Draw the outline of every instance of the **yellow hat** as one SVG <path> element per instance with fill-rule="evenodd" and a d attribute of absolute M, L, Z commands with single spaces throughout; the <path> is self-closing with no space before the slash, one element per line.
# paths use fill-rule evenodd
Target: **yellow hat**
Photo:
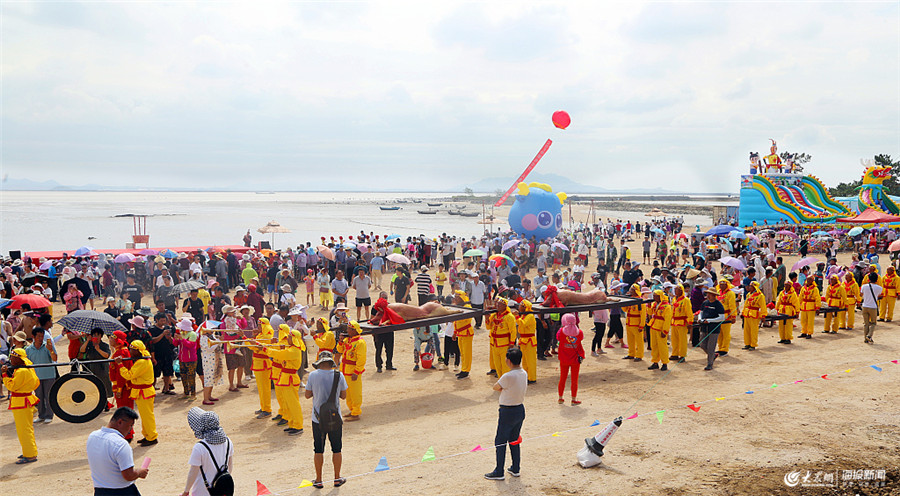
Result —
<path fill-rule="evenodd" d="M 305 345 L 303 339 L 302 333 L 298 330 L 290 330 L 290 345 L 300 348 L 301 350 L 305 350 Z"/>
<path fill-rule="evenodd" d="M 147 350 L 145 344 L 140 340 L 135 340 L 130 343 L 130 348 L 140 351 L 142 356 L 150 356 L 150 354 Z"/>
<path fill-rule="evenodd" d="M 16 348 L 11 351 L 11 355 L 16 355 L 20 358 L 23 359 L 27 359 L 27 354 L 24 349 L 20 348 Z"/>
<path fill-rule="evenodd" d="M 461 298 L 463 302 L 468 302 L 469 300 L 468 296 L 466 292 L 461 290 L 455 290 L 455 294 Z"/>
<path fill-rule="evenodd" d="M 362 330 L 358 322 L 354 320 L 350 321 L 350 325 L 357 333 L 358 334 L 362 334 Z"/>

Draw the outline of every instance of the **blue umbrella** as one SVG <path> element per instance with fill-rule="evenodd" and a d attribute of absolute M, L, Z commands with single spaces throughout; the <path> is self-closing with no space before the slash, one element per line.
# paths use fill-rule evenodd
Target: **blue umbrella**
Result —
<path fill-rule="evenodd" d="M 719 225 L 712 228 L 704 234 L 704 236 L 723 235 L 727 234 L 733 231 L 741 230 L 733 226 L 727 225 Z"/>
<path fill-rule="evenodd" d="M 831 233 L 821 230 L 818 231 L 814 232 L 811 234 L 814 236 L 827 236 Z"/>
<path fill-rule="evenodd" d="M 170 249 L 168 249 L 163 252 L 159 254 L 162 256 L 168 259 L 177 258 L 178 254 Z"/>
<path fill-rule="evenodd" d="M 90 246 L 83 246 L 76 250 L 76 251 L 74 255 L 79 257 L 82 256 L 87 256 L 96 255 L 95 251 L 94 253 L 94 248 Z"/>
<path fill-rule="evenodd" d="M 735 239 L 746 239 L 747 237 L 745 233 L 740 231 L 733 231 L 729 233 L 729 237 Z"/>
<path fill-rule="evenodd" d="M 0 298 L 0 309 L 1 309 L 7 306 L 12 303 L 12 299 Z"/>
<path fill-rule="evenodd" d="M 385 238 L 386 240 L 399 239 L 401 238 L 401 236 L 397 234 L 392 234 Z"/>
<path fill-rule="evenodd" d="M 733 251 L 733 245 L 727 239 L 722 239 L 720 242 L 728 247 L 728 251 Z"/>
<path fill-rule="evenodd" d="M 666 233 L 662 230 L 658 228 L 652 228 L 651 231 L 652 232 L 660 234 L 664 234 Z"/>
<path fill-rule="evenodd" d="M 355 249 L 357 245 L 351 242 L 346 242 L 341 246 L 345 249 Z"/>
<path fill-rule="evenodd" d="M 856 236 L 862 234 L 863 230 L 863 228 L 858 226 L 851 229 L 846 233 L 850 236 Z"/>

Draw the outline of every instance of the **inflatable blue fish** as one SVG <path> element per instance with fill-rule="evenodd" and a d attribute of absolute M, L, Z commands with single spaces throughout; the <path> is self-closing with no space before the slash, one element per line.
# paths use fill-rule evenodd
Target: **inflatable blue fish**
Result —
<path fill-rule="evenodd" d="M 515 201 L 509 213 L 508 220 L 511 229 L 529 240 L 533 235 L 536 240 L 555 237 L 559 232 L 563 224 L 561 209 L 567 195 L 562 192 L 553 194 L 551 186 L 542 183 L 532 182 L 528 184 L 521 181 L 518 185 L 518 192 L 515 196 Z"/>

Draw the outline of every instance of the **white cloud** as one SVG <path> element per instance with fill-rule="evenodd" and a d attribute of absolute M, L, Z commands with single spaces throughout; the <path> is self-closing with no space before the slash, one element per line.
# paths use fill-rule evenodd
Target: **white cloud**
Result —
<path fill-rule="evenodd" d="M 501 175 L 517 176 L 548 136 L 556 141 L 539 168 L 607 187 L 641 186 L 713 191 L 735 190 L 749 150 L 765 151 L 768 137 L 778 138 L 781 149 L 810 152 L 815 159 L 809 168 L 828 183 L 856 179 L 858 158 L 882 152 L 900 156 L 900 6 L 887 3 L 812 4 L 808 3 L 457 3 L 412 2 L 234 4 L 87 3 L 2 3 L 2 168 L 12 177 L 51 178 L 75 184 L 103 181 L 109 183 L 231 185 L 248 174 L 272 174 L 290 181 L 350 181 L 382 187 L 424 188 Z M 568 109 L 574 121 L 566 132 L 553 129 L 549 115 L 557 109 Z"/>

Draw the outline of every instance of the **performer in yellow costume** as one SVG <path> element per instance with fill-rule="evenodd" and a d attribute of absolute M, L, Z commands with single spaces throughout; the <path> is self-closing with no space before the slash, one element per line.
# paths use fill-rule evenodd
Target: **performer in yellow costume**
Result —
<path fill-rule="evenodd" d="M 856 306 L 862 303 L 862 297 L 860 292 L 860 288 L 851 272 L 845 274 L 844 288 L 847 297 L 845 301 L 846 315 L 845 330 L 852 330 L 855 323 L 855 314 Z"/>
<path fill-rule="evenodd" d="M 141 359 L 141 357 L 151 357 L 142 340 L 133 340 L 129 347 L 133 362 L 130 368 L 122 366 L 122 357 L 116 357 L 116 364 L 119 368 L 120 376 L 131 383 L 131 396 L 140 417 L 142 433 L 144 438 L 137 442 L 143 446 L 155 445 L 158 441 L 154 411 L 155 394 L 153 365 L 150 359 Z"/>
<path fill-rule="evenodd" d="M 523 299 L 519 304 L 518 309 L 518 315 L 516 316 L 518 339 L 518 345 L 522 353 L 522 366 L 526 371 L 528 376 L 527 383 L 536 383 L 536 377 L 537 348 L 536 333 L 536 320 L 532 312 L 532 302 Z"/>
<path fill-rule="evenodd" d="M 885 274 L 879 282 L 883 289 L 879 305 L 880 309 L 879 321 L 892 321 L 894 308 L 900 287 L 900 279 L 897 275 L 894 267 L 888 266 Z"/>
<path fill-rule="evenodd" d="M 318 318 L 316 324 L 316 333 L 314 336 L 314 340 L 318 348 L 317 355 L 317 361 L 318 359 L 318 355 L 323 351 L 327 351 L 333 354 L 336 344 L 336 339 L 333 331 L 331 331 L 328 322 L 323 318 Z"/>
<path fill-rule="evenodd" d="M 821 306 L 821 296 L 813 277 L 808 277 L 800 291 L 799 300 L 800 304 L 801 338 L 811 339 L 814 330 L 814 320 L 816 312 Z"/>
<path fill-rule="evenodd" d="M 635 361 L 642 361 L 644 350 L 643 330 L 648 314 L 648 310 L 646 305 L 630 305 L 622 309 L 626 316 L 626 333 L 628 350 L 628 355 L 622 359 L 632 359 Z M 635 297 L 641 297 L 641 290 L 639 285 L 633 283 L 628 296 Z"/>
<path fill-rule="evenodd" d="M 784 285 L 784 290 L 778 297 L 776 303 L 776 310 L 778 314 L 789 316 L 791 318 L 783 320 L 779 320 L 779 335 L 780 339 L 779 344 L 791 344 L 793 337 L 793 330 L 794 320 L 798 315 L 800 304 L 799 299 L 794 289 L 792 284 L 788 283 Z"/>
<path fill-rule="evenodd" d="M 256 377 L 256 381 L 260 403 L 260 409 L 255 412 L 258 419 L 270 417 L 272 412 L 271 403 L 271 388 L 272 362 L 267 353 L 264 347 L 258 346 L 251 347 L 252 353 L 252 360 L 251 369 Z M 273 330 L 267 318 L 259 318 L 260 328 L 254 339 L 259 342 L 269 344 L 273 342 L 274 336 Z"/>
<path fill-rule="evenodd" d="M 829 279 L 829 283 L 825 297 L 826 306 L 839 308 L 843 310 L 833 314 L 829 313 L 825 314 L 825 323 L 823 333 L 829 333 L 836 334 L 839 329 L 844 329 L 846 311 L 844 310 L 846 306 L 847 295 L 845 287 L 841 283 L 838 275 L 832 275 Z"/>
<path fill-rule="evenodd" d="M 686 295 L 683 286 L 679 284 L 675 288 L 675 298 L 672 304 L 673 308 L 673 313 L 671 329 L 672 353 L 670 360 L 681 360 L 685 358 L 687 350 L 688 334 L 688 330 L 693 326 L 693 315 L 692 306 L 690 300 Z"/>
<path fill-rule="evenodd" d="M 273 346 L 267 349 L 268 356 L 282 364 L 281 374 L 275 385 L 276 391 L 282 390 L 279 401 L 283 400 L 285 404 L 285 413 L 282 417 L 287 420 L 287 427 L 283 430 L 290 435 L 297 435 L 303 432 L 303 417 L 302 410 L 299 400 L 299 389 L 301 382 L 298 371 L 302 364 L 302 353 L 306 348 L 300 331 L 291 329 L 283 323 L 279 328 L 279 335 L 285 337 L 284 341 L 286 345 L 283 349 L 277 349 Z"/>
<path fill-rule="evenodd" d="M 747 298 L 744 303 L 742 311 L 744 336 L 745 350 L 755 350 L 758 346 L 758 336 L 760 321 L 765 318 L 767 312 L 766 307 L 765 295 L 759 289 L 759 283 L 753 280 L 749 288 Z"/>
<path fill-rule="evenodd" d="M 489 331 L 490 347 L 490 352 L 495 371 L 498 378 L 508 371 L 506 363 L 506 352 L 509 347 L 516 339 L 516 318 L 508 308 L 507 301 L 502 298 L 497 298 L 496 303 L 496 312 L 487 319 L 487 327 Z"/>
<path fill-rule="evenodd" d="M 342 354 L 340 369 L 346 380 L 348 387 L 346 401 L 347 406 L 351 411 L 345 415 L 347 421 L 358 421 L 361 413 L 362 397 L 362 375 L 365 371 L 366 355 L 366 342 L 360 337 L 361 329 L 357 321 L 350 321 L 348 328 L 348 337 L 342 339 L 337 346 L 338 352 Z"/>
<path fill-rule="evenodd" d="M 474 320 L 470 318 L 458 320 L 453 322 L 454 328 L 454 335 L 453 339 L 457 341 L 460 352 L 461 366 L 460 371 L 457 375 L 458 380 L 468 377 L 471 370 L 472 360 L 472 353 L 474 334 Z M 467 308 L 471 308 L 467 294 L 461 290 L 456 290 L 454 296 L 454 303 Z"/>
<path fill-rule="evenodd" d="M 2 366 L 3 385 L 9 390 L 10 396 L 8 409 L 12 411 L 17 435 L 22 450 L 22 454 L 15 464 L 23 464 L 37 461 L 37 449 L 33 425 L 34 407 L 39 401 L 38 397 L 32 393 L 38 388 L 40 382 L 34 370 L 25 367 L 33 364 L 27 357 L 25 350 L 21 348 L 11 350 L 10 363 Z"/>
<path fill-rule="evenodd" d="M 653 370 L 657 369 L 666 370 L 668 369 L 667 365 L 669 361 L 669 350 L 667 339 L 671 327 L 673 312 L 672 305 L 668 302 L 668 298 L 662 290 L 655 290 L 653 293 L 654 302 L 651 308 L 651 312 L 649 320 L 651 347 L 651 358 L 652 364 L 648 369 Z M 662 361 L 662 367 L 658 366 L 660 361 Z"/>
<path fill-rule="evenodd" d="M 718 283 L 718 299 L 722 304 L 726 313 L 726 318 L 722 323 L 720 329 L 717 346 L 717 352 L 719 356 L 724 356 L 728 354 L 730 346 L 732 325 L 735 323 L 738 311 L 736 301 L 736 297 L 731 282 L 723 276 Z"/>

